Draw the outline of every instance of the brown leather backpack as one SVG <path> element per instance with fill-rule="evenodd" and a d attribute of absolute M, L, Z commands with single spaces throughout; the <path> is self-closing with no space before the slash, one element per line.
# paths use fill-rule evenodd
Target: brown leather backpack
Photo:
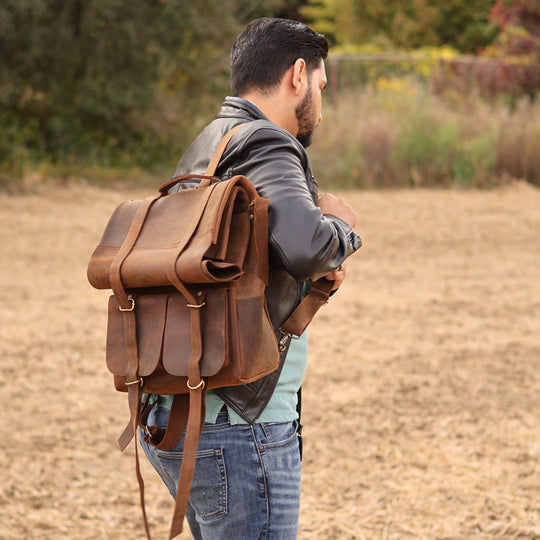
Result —
<path fill-rule="evenodd" d="M 131 419 L 118 441 L 122 451 L 127 446 L 140 426 L 146 431 L 145 440 L 161 449 L 172 449 L 186 429 L 183 457 L 170 535 L 172 539 L 181 532 L 196 461 L 197 446 L 205 416 L 205 394 L 207 389 L 245 384 L 269 374 L 277 368 L 292 336 L 301 334 L 319 307 L 327 301 L 332 282 L 319 280 L 281 329 L 282 339 L 278 342 L 269 318 L 264 294 L 268 275 L 268 201 L 260 196 L 246 177 L 239 176 L 223 181 L 213 176 L 223 151 L 240 125 L 226 134 L 218 146 L 204 175 L 192 175 L 174 178 L 160 187 L 158 195 L 122 203 L 116 208 L 88 265 L 88 280 L 96 289 L 112 289 L 114 294 L 109 298 L 106 356 L 107 367 L 113 373 L 116 390 L 127 392 Z M 166 431 L 146 424 L 149 402 L 141 403 L 143 394 L 175 395 Z M 138 451 L 135 443 L 136 465 L 146 535 L 150 538 L 144 503 L 144 484 L 139 468 Z M 182 189 L 175 193 L 168 193 L 172 185 L 193 179 L 201 180 L 198 187 Z"/>

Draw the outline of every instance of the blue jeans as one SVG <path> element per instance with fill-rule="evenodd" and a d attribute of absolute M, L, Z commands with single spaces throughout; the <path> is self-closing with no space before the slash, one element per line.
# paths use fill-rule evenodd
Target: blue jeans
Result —
<path fill-rule="evenodd" d="M 204 424 L 198 448 L 195 472 L 186 517 L 195 540 L 293 540 L 297 538 L 300 496 L 300 460 L 296 430 L 297 422 L 244 425 L 229 425 L 228 413 L 221 411 L 215 424 Z M 144 450 L 149 460 L 164 481 L 173 497 L 176 493 L 182 455 L 183 436 L 174 448 L 167 451 L 160 450 L 142 441 L 142 429 L 140 435 Z M 162 427 L 166 426 L 169 413 L 168 409 L 156 407 L 151 413 L 147 423 Z"/>

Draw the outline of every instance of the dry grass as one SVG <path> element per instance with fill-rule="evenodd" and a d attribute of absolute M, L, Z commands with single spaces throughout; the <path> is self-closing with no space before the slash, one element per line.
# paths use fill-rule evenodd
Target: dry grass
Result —
<path fill-rule="evenodd" d="M 449 88 L 444 97 L 431 94 L 425 86 L 417 84 L 409 79 L 388 80 L 388 87 L 358 89 L 345 93 L 333 102 L 324 105 L 324 121 L 320 126 L 312 148 L 314 169 L 325 182 L 344 188 L 402 187 L 406 186 L 441 187 L 452 185 L 463 185 L 469 187 L 487 187 L 503 183 L 508 177 L 526 180 L 536 186 L 540 186 L 540 101 L 531 102 L 526 98 L 517 101 L 513 109 L 501 102 L 488 103 L 474 95 L 454 94 Z"/>
<path fill-rule="evenodd" d="M 304 391 L 305 457 L 300 539 L 540 539 L 540 416 L 538 406 L 540 391 L 540 192 L 522 182 L 492 191 L 429 190 L 352 192 L 347 195 L 357 210 L 364 247 L 349 263 L 349 280 L 314 322 L 310 332 L 311 360 Z M 0 228 L 2 301 L 0 305 L 0 398 L 5 412 L 0 457 L 4 473 L 0 487 L 0 539 L 143 539 L 132 449 L 122 456 L 114 443 L 127 417 L 126 396 L 115 393 L 104 363 L 103 352 L 107 293 L 92 290 L 84 278 L 87 261 L 112 210 L 122 199 L 145 194 L 77 186 L 62 188 L 47 186 L 25 196 L 0 195 Z M 144 462 L 150 517 L 156 538 L 165 538 L 171 512 L 170 497 L 152 470 Z"/>

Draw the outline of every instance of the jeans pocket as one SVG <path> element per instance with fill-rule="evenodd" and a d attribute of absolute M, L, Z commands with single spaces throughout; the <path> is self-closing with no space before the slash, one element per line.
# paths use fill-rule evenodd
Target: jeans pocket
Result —
<path fill-rule="evenodd" d="M 222 448 L 198 451 L 194 476 L 191 487 L 191 492 L 189 501 L 200 519 L 208 521 L 224 516 L 228 511 L 228 500 L 225 463 Z M 178 478 L 183 453 L 179 452 L 156 450 L 156 454 L 165 469 L 175 472 Z"/>
<path fill-rule="evenodd" d="M 288 422 L 286 423 L 262 423 L 260 425 L 264 438 L 260 441 L 261 449 L 268 449 L 286 446 L 297 441 L 297 422 Z"/>

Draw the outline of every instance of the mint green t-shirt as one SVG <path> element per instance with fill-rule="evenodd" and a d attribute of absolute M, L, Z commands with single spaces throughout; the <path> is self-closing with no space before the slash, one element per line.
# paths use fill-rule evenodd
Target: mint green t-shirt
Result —
<path fill-rule="evenodd" d="M 299 418 L 296 410 L 297 398 L 297 393 L 302 383 L 306 371 L 308 352 L 308 344 L 307 333 L 305 332 L 300 338 L 292 340 L 275 390 L 268 404 L 257 421 L 261 423 L 280 422 L 288 422 Z M 205 421 L 209 423 L 215 423 L 218 413 L 225 404 L 211 389 L 206 395 L 206 416 Z M 231 424 L 247 424 L 245 420 L 226 405 Z M 170 408 L 173 396 L 158 396 L 158 406 Z"/>

